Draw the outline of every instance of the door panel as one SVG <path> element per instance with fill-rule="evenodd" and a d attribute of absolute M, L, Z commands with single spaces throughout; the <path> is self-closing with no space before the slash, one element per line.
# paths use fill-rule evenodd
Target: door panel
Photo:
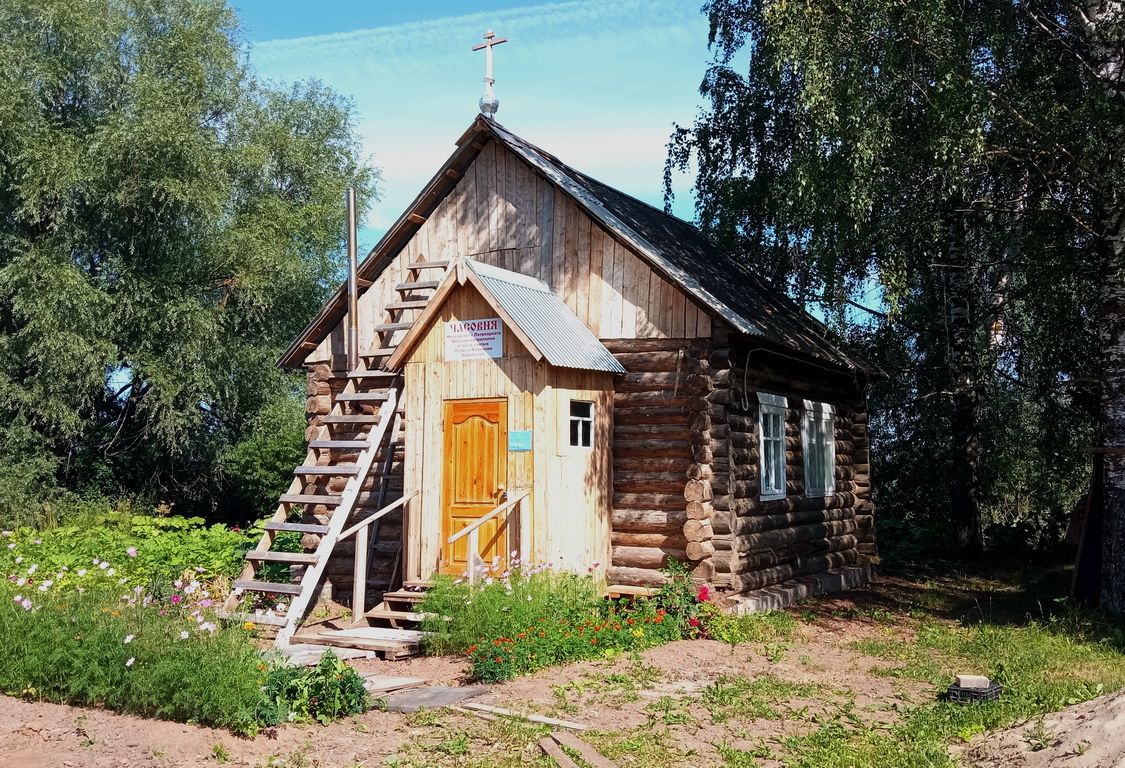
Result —
<path fill-rule="evenodd" d="M 444 405 L 444 440 L 442 572 L 461 576 L 468 568 L 468 536 L 464 537 L 449 545 L 447 539 L 488 513 L 501 503 L 507 472 L 507 400 L 447 400 Z M 507 530 L 502 516 L 483 525 L 478 531 L 481 557 L 490 564 L 495 556 L 503 569 L 506 562 L 507 549 L 506 544 Z"/>

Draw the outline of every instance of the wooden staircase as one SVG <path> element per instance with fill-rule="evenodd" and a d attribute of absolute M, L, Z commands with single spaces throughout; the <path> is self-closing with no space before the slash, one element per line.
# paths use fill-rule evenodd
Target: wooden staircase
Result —
<path fill-rule="evenodd" d="M 417 312 L 425 307 L 442 279 L 423 279 L 423 273 L 449 269 L 449 262 L 420 260 L 408 266 L 406 279 L 395 287 L 400 299 L 385 306 L 386 320 L 375 326 L 378 341 L 359 355 L 360 365 L 346 373 L 343 390 L 333 396 L 332 412 L 321 418 L 325 434 L 309 442 L 306 462 L 294 470 L 294 477 L 256 547 L 246 554 L 246 565 L 223 609 L 227 616 L 279 627 L 275 642 L 280 648 L 289 644 L 318 593 L 330 559 L 342 536 L 354 536 L 357 557 L 364 564 L 371 558 L 391 559 L 390 577 L 380 585 L 389 590 L 395 588 L 401 564 L 401 536 L 386 542 L 380 534 L 389 496 L 401 497 L 402 389 L 401 374 L 381 368 L 411 325 Z M 418 634 L 391 624 L 380 644 L 389 658 L 415 654 L 420 646 Z M 240 614 L 239 607 L 245 593 L 290 598 L 281 610 Z M 290 552 L 273 549 L 279 533 L 301 533 L 303 546 L 313 552 Z M 258 577 L 262 566 L 281 563 L 288 566 L 288 578 L 266 580 Z M 355 517 L 376 520 L 369 524 L 345 528 Z M 300 637 L 302 642 L 328 642 L 320 634 Z M 354 593 L 362 601 L 364 588 Z M 364 609 L 360 605 L 353 615 L 359 615 Z"/>

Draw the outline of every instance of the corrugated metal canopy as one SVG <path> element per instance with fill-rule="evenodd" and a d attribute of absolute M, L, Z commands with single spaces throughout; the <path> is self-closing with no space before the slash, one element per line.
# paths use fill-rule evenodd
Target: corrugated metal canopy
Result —
<path fill-rule="evenodd" d="M 487 294 L 484 298 L 493 300 L 510 318 L 537 348 L 547 362 L 558 367 L 621 373 L 626 371 L 599 340 L 546 284 L 532 277 L 467 259 L 464 264 L 475 276 Z"/>

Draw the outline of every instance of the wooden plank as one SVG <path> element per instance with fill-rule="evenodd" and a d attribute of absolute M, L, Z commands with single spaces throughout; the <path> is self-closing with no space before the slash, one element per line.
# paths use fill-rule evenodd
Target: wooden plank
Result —
<path fill-rule="evenodd" d="M 392 691 L 422 686 L 426 684 L 427 680 L 423 678 L 394 676 L 371 674 L 363 674 L 364 686 L 367 691 L 373 694 L 388 693 Z"/>
<path fill-rule="evenodd" d="M 234 589 L 272 594 L 300 595 L 301 591 L 300 584 L 267 582 L 252 580 L 236 580 L 233 585 Z"/>
<path fill-rule="evenodd" d="M 532 714 L 519 713 L 505 708 L 474 702 L 467 702 L 461 705 L 465 708 L 497 715 L 522 719 L 554 727 L 577 731 L 585 731 L 589 727 L 583 724 Z"/>
<path fill-rule="evenodd" d="M 317 557 L 315 554 L 277 551 L 257 551 L 251 550 L 246 553 L 246 559 L 256 561 L 301 564 L 311 565 L 317 563 Z"/>
<path fill-rule="evenodd" d="M 552 759 L 559 768 L 580 768 L 580 766 L 568 756 L 564 752 L 557 742 L 548 736 L 543 738 L 538 741 L 538 745 L 545 754 Z"/>
<path fill-rule="evenodd" d="M 591 219 L 584 212 L 579 215 L 575 274 L 573 288 L 575 295 L 574 312 L 587 328 L 591 325 L 589 316 L 592 285 L 597 278 L 593 267 L 591 249 Z"/>
<path fill-rule="evenodd" d="M 554 209 L 555 191 L 554 186 L 536 176 L 537 184 L 536 196 L 539 209 L 540 224 L 539 237 L 539 255 L 538 278 L 549 285 L 553 285 L 552 267 L 553 261 L 554 233 Z"/>
<path fill-rule="evenodd" d="M 594 748 L 571 733 L 563 731 L 551 733 L 551 738 L 560 745 L 577 752 L 582 759 L 592 768 L 618 768 L 617 764 L 597 752 Z"/>

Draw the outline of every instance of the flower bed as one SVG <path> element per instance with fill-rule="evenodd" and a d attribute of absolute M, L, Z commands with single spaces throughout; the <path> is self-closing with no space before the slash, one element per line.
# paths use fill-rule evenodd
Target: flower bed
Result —
<path fill-rule="evenodd" d="M 264 658 L 252 641 L 253 623 L 227 625 L 217 616 L 224 576 L 218 573 L 210 583 L 200 578 L 213 572 L 201 565 L 169 579 L 165 576 L 178 560 L 150 555 L 157 568 L 143 568 L 147 540 L 142 538 L 135 544 L 119 541 L 116 555 L 76 561 L 75 548 L 61 548 L 56 540 L 25 531 L 0 533 L 0 564 L 6 577 L 0 582 L 0 645 L 5 648 L 5 663 L 0 666 L 0 691 L 16 696 L 82 705 L 100 706 L 124 712 L 226 728 L 243 735 L 289 720 L 327 721 L 363 710 L 366 704 L 362 681 L 352 669 L 327 653 L 319 668 L 309 671 Z M 182 552 L 165 537 L 165 552 Z"/>
<path fill-rule="evenodd" d="M 708 587 L 696 588 L 682 567 L 669 569 L 670 581 L 656 597 L 606 601 L 593 577 L 555 571 L 548 566 L 521 567 L 517 562 L 512 569 L 492 577 L 484 575 L 478 585 L 439 576 L 419 609 L 428 615 L 421 628 L 427 632 L 427 651 L 432 654 L 465 653 L 472 661 L 472 677 L 485 682 L 501 681 L 549 666 L 641 650 L 677 639 L 703 636 L 706 632 L 699 619 L 701 605 L 710 599 Z"/>

